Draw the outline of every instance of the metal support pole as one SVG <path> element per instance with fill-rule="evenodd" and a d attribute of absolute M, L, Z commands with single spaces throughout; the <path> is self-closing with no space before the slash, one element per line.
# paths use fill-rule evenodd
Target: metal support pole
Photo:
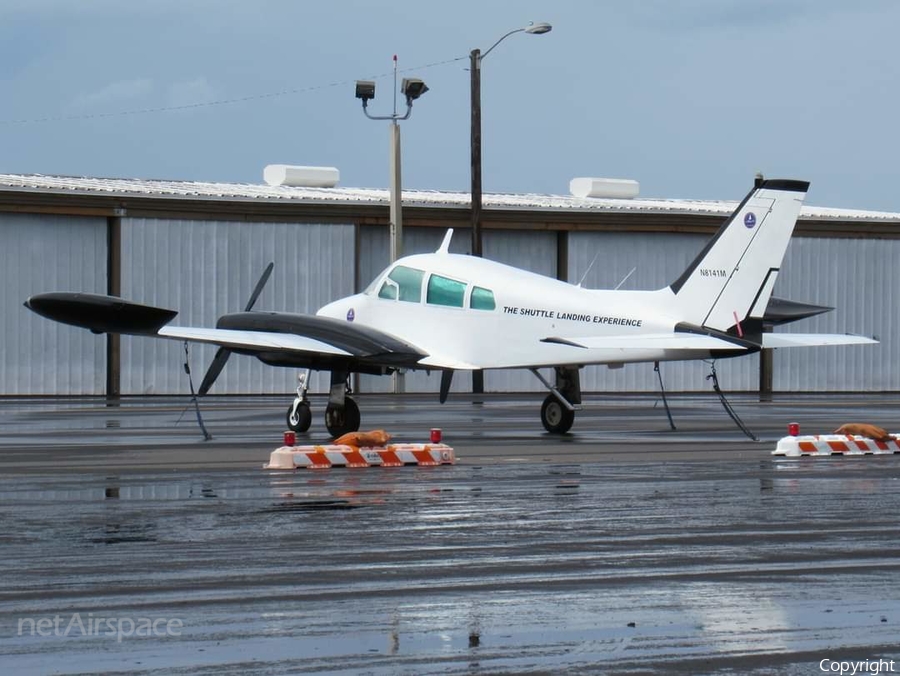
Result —
<path fill-rule="evenodd" d="M 481 53 L 479 49 L 473 49 L 470 54 L 471 113 L 471 226 L 472 248 L 471 252 L 473 256 L 482 256 L 482 239 L 481 222 L 482 200 L 482 168 L 481 145 Z"/>
<path fill-rule="evenodd" d="M 402 227 L 401 172 L 401 144 L 400 127 L 396 118 L 391 122 L 390 184 L 390 259 L 392 263 L 402 257 L 402 241 L 403 231 Z M 394 394 L 399 394 L 405 392 L 405 378 L 403 373 L 395 372 L 392 378 L 392 389 Z"/>
<path fill-rule="evenodd" d="M 402 256 L 402 243 L 403 231 L 402 227 L 401 174 L 401 144 L 400 127 L 397 120 L 393 120 L 391 126 L 390 182 L 390 260 L 392 264 Z"/>
<path fill-rule="evenodd" d="M 481 257 L 483 252 L 482 245 L 481 217 L 482 205 L 482 170 L 481 147 L 481 87 L 480 83 L 481 53 L 479 49 L 473 49 L 470 54 L 471 115 L 471 252 L 473 256 Z M 472 373 L 472 390 L 474 394 L 482 394 L 484 390 L 484 380 L 483 371 L 477 370 Z"/>
<path fill-rule="evenodd" d="M 773 349 L 760 349 L 759 372 L 759 402 L 771 402 L 773 398 Z M 763 333 L 771 332 L 772 328 L 764 327 Z"/>
<path fill-rule="evenodd" d="M 108 255 L 107 268 L 107 294 L 111 296 L 121 296 L 121 240 L 122 236 L 121 229 L 121 216 L 109 216 L 107 220 L 107 251 Z M 107 334 L 106 375 L 106 398 L 116 400 L 120 397 L 121 375 L 121 357 L 120 336 L 116 334 Z"/>

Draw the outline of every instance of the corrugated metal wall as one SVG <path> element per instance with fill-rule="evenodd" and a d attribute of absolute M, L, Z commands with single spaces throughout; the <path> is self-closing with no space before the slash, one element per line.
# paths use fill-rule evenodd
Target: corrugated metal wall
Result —
<path fill-rule="evenodd" d="M 900 260 L 900 240 L 855 240 L 828 238 L 794 238 L 789 246 L 775 292 L 778 296 L 837 308 L 832 312 L 799 322 L 780 329 L 806 333 L 852 333 L 876 337 L 881 341 L 880 345 L 783 349 L 775 351 L 773 388 L 777 391 L 895 391 L 900 389 L 900 308 L 896 306 L 900 284 L 900 277 L 895 270 Z"/>
<path fill-rule="evenodd" d="M 107 219 L 68 216 L 0 214 L 0 389 L 3 395 L 28 394 L 103 394 L 105 390 L 106 338 L 81 329 L 52 322 L 29 311 L 22 305 L 26 298 L 37 293 L 64 290 L 106 294 L 107 282 Z"/>
<path fill-rule="evenodd" d="M 353 293 L 355 236 L 353 225 L 336 225 L 172 220 L 127 218 L 122 221 L 122 296 L 136 301 L 180 311 L 173 324 L 213 327 L 220 314 L 242 311 L 258 279 L 269 261 L 275 261 L 274 272 L 254 309 L 311 313 L 331 300 Z M 189 387 L 183 370 L 184 350 L 180 342 L 136 337 L 122 337 L 122 393 L 127 394 L 187 393 Z M 268 367 L 251 357 L 234 354 L 210 393 L 289 393 L 296 387 L 296 369 Z M 190 363 L 197 387 L 213 357 L 215 347 L 192 344 Z M 317 391 L 327 391 L 328 373 L 316 375 L 310 384 Z"/>
<path fill-rule="evenodd" d="M 488 231 L 483 232 L 483 251 L 486 258 L 513 265 L 552 277 L 556 276 L 557 249 L 555 232 Z M 361 230 L 360 269 L 360 283 L 364 289 L 389 263 L 389 231 L 386 227 L 364 226 Z M 511 371 L 489 371 L 485 373 L 485 390 L 490 391 L 529 391 L 541 386 L 528 371 Z M 404 255 L 434 252 L 439 247 L 446 231 L 438 228 L 404 227 Z M 405 378 L 406 392 L 437 392 L 440 384 L 440 374 L 436 372 L 429 375 L 420 371 L 408 373 Z M 359 390 L 365 392 L 391 392 L 391 381 L 390 377 L 361 376 Z M 467 229 L 456 229 L 451 243 L 451 253 L 468 253 L 471 249 L 471 231 Z M 471 376 L 459 372 L 454 379 L 451 392 L 472 392 Z"/>

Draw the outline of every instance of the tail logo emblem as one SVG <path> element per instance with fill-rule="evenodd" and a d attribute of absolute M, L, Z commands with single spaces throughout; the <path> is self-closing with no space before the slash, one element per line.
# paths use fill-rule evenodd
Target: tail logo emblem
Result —
<path fill-rule="evenodd" d="M 748 212 L 744 218 L 744 225 L 748 228 L 753 228 L 756 224 L 756 218 L 754 212 Z"/>

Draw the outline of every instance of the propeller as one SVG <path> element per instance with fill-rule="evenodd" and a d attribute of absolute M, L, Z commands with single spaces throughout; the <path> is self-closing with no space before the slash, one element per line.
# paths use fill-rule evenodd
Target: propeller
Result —
<path fill-rule="evenodd" d="M 230 357 L 231 350 L 221 346 L 217 351 L 213 360 L 203 379 L 198 391 L 198 395 L 202 396 L 206 394 L 215 382 Z M 251 311 L 269 278 L 274 268 L 274 262 L 270 262 L 262 274 L 253 291 L 244 310 L 246 312 Z"/>

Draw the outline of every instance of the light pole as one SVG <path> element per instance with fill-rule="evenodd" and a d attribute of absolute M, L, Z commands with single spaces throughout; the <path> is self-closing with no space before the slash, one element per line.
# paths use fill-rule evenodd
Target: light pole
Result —
<path fill-rule="evenodd" d="M 540 22 L 510 31 L 501 37 L 483 53 L 478 49 L 473 49 L 470 53 L 471 126 L 471 253 L 475 256 L 482 257 L 482 233 L 481 226 L 482 192 L 481 85 L 481 64 L 484 58 L 506 38 L 517 33 L 525 33 L 537 35 L 549 32 L 553 27 L 548 23 Z M 479 394 L 484 392 L 483 371 L 477 369 L 473 374 L 473 393 Z"/>
<path fill-rule="evenodd" d="M 402 80 L 401 92 L 405 95 L 407 107 L 405 114 L 401 115 L 397 112 L 396 87 L 397 71 L 397 60 L 395 55 L 394 60 L 394 110 L 391 115 L 375 116 L 368 113 L 368 101 L 375 97 L 375 81 L 356 81 L 356 97 L 362 100 L 363 113 L 371 120 L 391 120 L 390 186 L 390 262 L 392 263 L 402 256 L 401 150 L 401 142 L 399 121 L 408 119 L 411 114 L 413 101 L 429 90 L 422 80 L 414 78 L 406 78 Z"/>
<path fill-rule="evenodd" d="M 481 64 L 484 58 L 506 38 L 517 33 L 525 33 L 539 35 L 552 31 L 550 23 L 540 22 L 510 31 L 497 40 L 492 46 L 483 53 L 477 48 L 470 52 L 471 119 L 471 205 L 472 255 L 482 256 L 481 212 L 482 208 L 482 170 L 481 147 Z"/>
<path fill-rule="evenodd" d="M 411 114 L 413 101 L 429 90 L 422 80 L 414 78 L 403 78 L 401 89 L 406 98 L 407 110 L 402 116 L 397 111 L 397 59 L 396 54 L 393 59 L 394 65 L 394 106 L 392 115 L 375 116 L 368 113 L 368 101 L 375 97 L 375 81 L 357 81 L 355 95 L 362 100 L 363 113 L 371 120 L 391 120 L 390 187 L 390 262 L 392 263 L 402 256 L 402 245 L 403 233 L 402 229 L 401 172 L 401 142 L 399 121 L 408 119 Z M 403 375 L 395 371 L 393 381 L 393 393 L 401 393 L 405 390 Z"/>

